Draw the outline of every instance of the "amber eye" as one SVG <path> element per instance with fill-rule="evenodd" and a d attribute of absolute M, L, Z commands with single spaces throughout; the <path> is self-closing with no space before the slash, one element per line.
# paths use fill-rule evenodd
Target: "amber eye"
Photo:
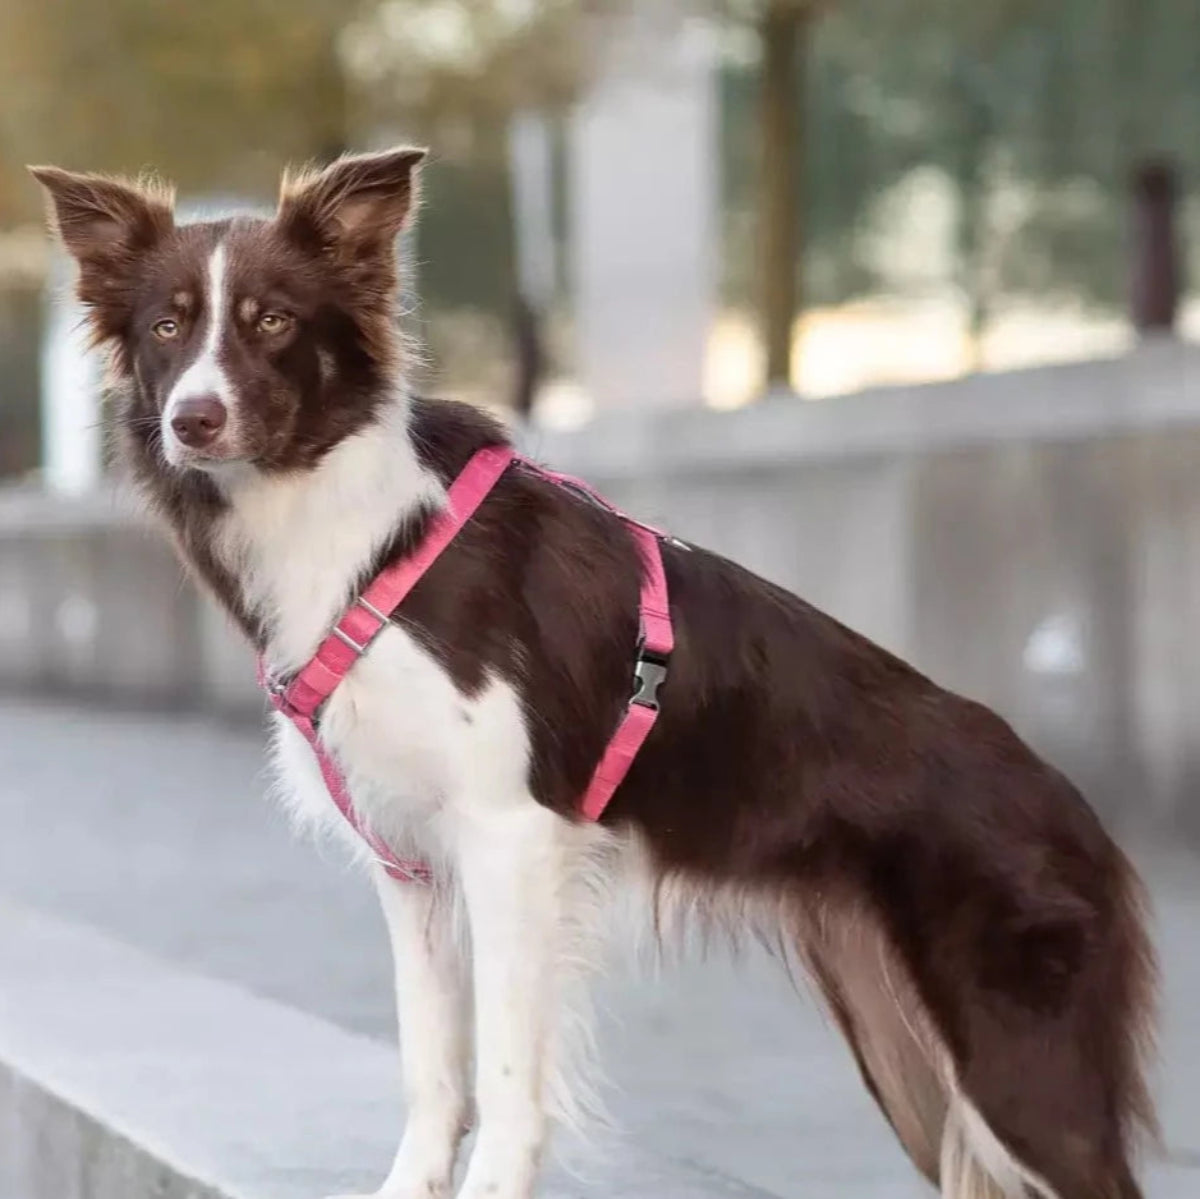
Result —
<path fill-rule="evenodd" d="M 180 331 L 179 323 L 175 320 L 170 318 L 165 318 L 154 323 L 152 327 L 153 334 L 161 341 L 168 341 L 177 337 Z"/>
<path fill-rule="evenodd" d="M 271 312 L 267 312 L 260 317 L 257 323 L 257 329 L 262 333 L 271 335 L 283 332 L 290 325 L 290 318 L 282 314 Z"/>

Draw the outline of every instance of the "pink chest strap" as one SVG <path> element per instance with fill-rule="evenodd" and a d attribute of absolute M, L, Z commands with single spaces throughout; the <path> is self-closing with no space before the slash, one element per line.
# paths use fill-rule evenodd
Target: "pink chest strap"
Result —
<path fill-rule="evenodd" d="M 477 452 L 449 488 L 446 507 L 433 518 L 422 542 L 411 555 L 386 567 L 348 607 L 312 659 L 288 681 L 274 681 L 260 660 L 259 677 L 275 708 L 288 717 L 312 746 L 333 802 L 393 878 L 408 881 L 428 881 L 432 875 L 424 863 L 402 860 L 358 817 L 342 773 L 320 740 L 318 722 L 320 709 L 382 630 L 400 604 L 463 527 L 513 462 L 621 516 L 637 543 L 644 564 L 639 599 L 640 637 L 634 650 L 633 695 L 581 799 L 580 812 L 587 820 L 598 821 L 624 778 L 658 717 L 658 690 L 665 679 L 674 641 L 659 532 L 617 512 L 583 482 L 539 467 L 517 456 L 511 448 L 495 446 Z"/>

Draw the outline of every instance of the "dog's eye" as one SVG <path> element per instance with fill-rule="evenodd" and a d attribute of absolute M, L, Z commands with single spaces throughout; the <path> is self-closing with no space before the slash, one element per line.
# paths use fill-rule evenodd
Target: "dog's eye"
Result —
<path fill-rule="evenodd" d="M 260 332 L 271 335 L 283 332 L 290 325 L 290 318 L 282 314 L 271 312 L 267 312 L 260 317 L 257 323 L 257 327 Z"/>
<path fill-rule="evenodd" d="M 180 331 L 179 323 L 175 319 L 165 318 L 154 323 L 152 327 L 153 334 L 161 341 L 168 341 L 177 337 Z"/>

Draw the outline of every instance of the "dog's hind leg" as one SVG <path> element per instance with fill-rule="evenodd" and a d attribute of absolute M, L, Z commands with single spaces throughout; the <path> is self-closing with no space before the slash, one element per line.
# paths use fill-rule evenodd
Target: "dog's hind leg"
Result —
<path fill-rule="evenodd" d="M 1142 1073 L 1154 1012 L 1154 961 L 1144 927 L 1140 885 L 1122 854 L 1113 847 L 1091 864 L 1093 897 L 1075 896 L 1079 909 L 1029 913 L 1013 927 L 985 931 L 977 956 L 983 970 L 960 992 L 959 1044 L 955 1052 L 955 1108 L 960 1138 L 978 1162 L 1007 1161 L 1029 1193 L 1056 1199 L 1141 1199 L 1130 1162 L 1139 1134 L 1156 1132 L 1152 1105 Z"/>
<path fill-rule="evenodd" d="M 376 1199 L 441 1199 L 450 1193 L 458 1150 L 468 1122 L 469 1020 L 469 985 L 465 958 L 456 929 L 453 896 L 428 884 L 397 882 L 377 866 L 372 869 L 392 947 L 407 1123 L 391 1170 Z"/>
<path fill-rule="evenodd" d="M 1141 1199 L 1129 1160 L 1138 1127 L 1154 1124 L 1141 1075 L 1140 1045 L 1151 1002 L 1150 958 L 1128 869 L 1115 851 L 1105 881 L 1106 906 L 1007 927 L 979 926 L 979 940 L 952 964 L 934 954 L 915 961 L 902 951 L 880 915 L 861 902 L 840 902 L 825 893 L 820 903 L 795 904 L 800 949 L 854 1051 L 866 1082 L 914 1162 L 948 1199 Z M 966 963 L 974 963 L 975 974 L 962 972 Z"/>

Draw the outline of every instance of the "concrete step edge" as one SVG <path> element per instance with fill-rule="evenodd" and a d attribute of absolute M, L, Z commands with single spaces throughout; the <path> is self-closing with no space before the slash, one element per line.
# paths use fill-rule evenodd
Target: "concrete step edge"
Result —
<path fill-rule="evenodd" d="M 232 985 L 184 971 L 91 930 L 9 902 L 0 905 L 0 1199 L 320 1199 L 328 1195 L 372 1191 L 385 1173 L 401 1123 L 397 1062 L 388 1047 Z M 731 1178 L 622 1146 L 619 1161 L 596 1163 L 585 1182 L 551 1167 L 543 1192 L 554 1199 L 717 1199 L 773 1199 L 767 1193 Z"/>

